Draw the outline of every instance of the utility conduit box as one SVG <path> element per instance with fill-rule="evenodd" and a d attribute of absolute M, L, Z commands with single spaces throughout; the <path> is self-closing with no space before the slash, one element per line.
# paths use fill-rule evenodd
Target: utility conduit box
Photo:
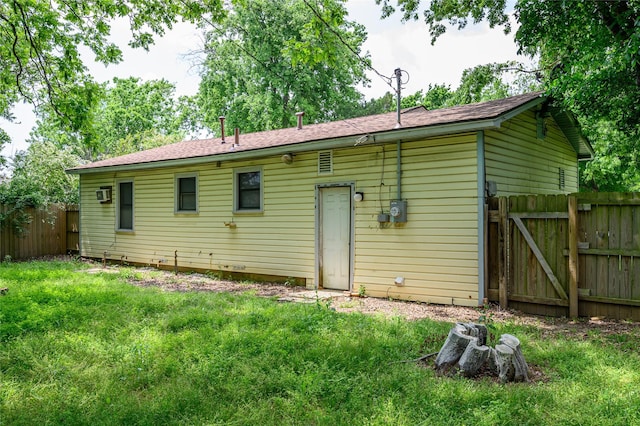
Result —
<path fill-rule="evenodd" d="M 392 200 L 390 204 L 390 215 L 392 223 L 403 223 L 407 222 L 407 200 Z"/>

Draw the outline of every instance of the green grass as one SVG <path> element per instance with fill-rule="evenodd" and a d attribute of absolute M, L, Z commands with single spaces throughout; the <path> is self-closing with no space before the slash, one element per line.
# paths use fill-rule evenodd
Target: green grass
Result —
<path fill-rule="evenodd" d="M 80 263 L 37 262 L 0 265 L 0 287 L 9 287 L 9 292 L 0 298 L 0 424 L 100 424 L 363 425 L 543 425 L 615 425 L 640 424 L 638 401 L 640 397 L 640 334 L 611 334 L 595 331 L 587 337 L 544 337 L 536 327 L 494 323 L 498 333 L 512 333 L 521 338 L 526 359 L 544 372 L 547 380 L 526 384 L 500 384 L 488 379 L 470 380 L 459 377 L 437 377 L 431 368 L 396 362 L 439 350 L 451 325 L 427 320 L 412 322 L 367 315 L 337 313 L 323 305 L 287 304 L 246 294 L 170 293 L 126 284 L 132 272 L 87 274 Z"/>

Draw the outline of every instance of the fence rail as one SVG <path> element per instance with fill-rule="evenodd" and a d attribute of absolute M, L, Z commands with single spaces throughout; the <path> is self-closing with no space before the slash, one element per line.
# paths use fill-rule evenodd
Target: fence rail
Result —
<path fill-rule="evenodd" d="M 15 260 L 20 260 L 51 255 L 59 255 L 77 251 L 79 238 L 78 225 L 78 206 L 65 206 L 55 205 L 45 209 L 37 209 L 29 208 L 24 211 L 29 217 L 28 223 L 22 228 L 12 226 L 12 219 L 17 217 L 17 213 L 12 213 L 10 206 L 1 205 L 0 211 L 3 215 L 7 215 L 4 226 L 0 230 L 0 261 L 9 258 Z"/>
<path fill-rule="evenodd" d="M 488 239 L 488 295 L 490 300 L 499 301 L 502 306 L 510 306 L 530 313 L 553 316 L 602 316 L 620 319 L 640 320 L 640 193 L 580 193 L 567 196 L 517 196 L 490 200 Z"/>

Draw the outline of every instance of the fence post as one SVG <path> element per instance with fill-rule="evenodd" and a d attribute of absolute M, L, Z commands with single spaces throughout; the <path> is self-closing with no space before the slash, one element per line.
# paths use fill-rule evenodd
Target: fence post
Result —
<path fill-rule="evenodd" d="M 569 314 L 570 318 L 574 318 L 578 316 L 579 311 L 578 306 L 578 216 L 577 199 L 576 195 L 569 195 L 568 200 L 569 226 L 568 225 L 569 251 L 569 286 L 568 290 L 569 296 Z"/>
<path fill-rule="evenodd" d="M 57 253 L 63 255 L 67 254 L 66 249 L 67 237 L 67 206 L 63 204 L 56 205 L 57 210 L 56 221 L 56 226 L 58 230 L 58 237 L 57 244 L 58 242 Z"/>
<path fill-rule="evenodd" d="M 508 306 L 508 278 L 509 274 L 507 258 L 508 260 L 508 247 L 507 243 L 509 234 L 509 226 L 507 197 L 499 197 L 499 213 L 498 236 L 498 242 L 499 246 L 498 251 L 499 299 L 500 308 L 506 309 Z"/>

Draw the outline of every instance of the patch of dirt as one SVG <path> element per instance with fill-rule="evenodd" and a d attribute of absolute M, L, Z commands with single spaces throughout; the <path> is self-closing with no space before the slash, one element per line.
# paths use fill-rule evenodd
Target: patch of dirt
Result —
<path fill-rule="evenodd" d="M 507 323 L 536 327 L 543 336 L 560 334 L 567 337 L 588 338 L 590 331 L 596 330 L 601 334 L 620 334 L 631 333 L 640 335 L 640 323 L 611 320 L 603 318 L 582 318 L 574 320 L 566 318 L 554 318 L 529 315 L 509 309 L 505 310 L 494 304 L 484 308 L 475 308 L 447 305 L 440 305 L 367 297 L 353 297 L 336 291 L 326 302 L 335 310 L 341 312 L 359 312 L 367 314 L 378 314 L 390 317 L 399 316 L 409 320 L 430 319 L 436 321 L 455 323 L 460 322 L 479 322 L 481 315 L 496 323 Z M 144 287 L 157 287 L 167 291 L 249 292 L 262 297 L 277 297 L 283 301 L 302 300 L 302 293 L 311 293 L 307 288 L 274 283 L 250 283 L 230 281 L 199 273 L 181 273 L 177 275 L 171 272 L 158 270 L 154 268 L 135 268 L 129 281 L 133 285 Z M 105 269 L 98 267 L 93 270 L 117 270 L 118 266 L 110 266 Z"/>

